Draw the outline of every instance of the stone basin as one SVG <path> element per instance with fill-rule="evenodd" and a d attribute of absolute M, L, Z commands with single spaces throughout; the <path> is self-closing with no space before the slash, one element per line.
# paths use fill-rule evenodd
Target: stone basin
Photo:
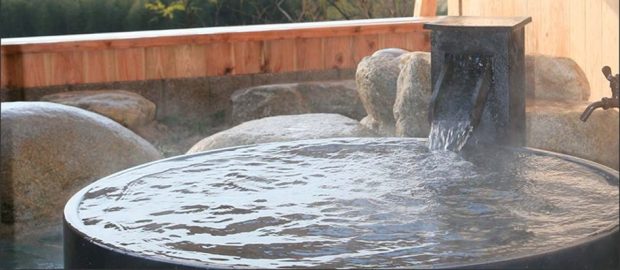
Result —
<path fill-rule="evenodd" d="M 74 195 L 65 206 L 64 244 L 66 268 L 255 268 L 308 267 L 331 268 L 518 268 L 605 269 L 618 267 L 618 172 L 592 162 L 564 155 L 528 148 L 513 148 L 492 146 L 467 149 L 461 154 L 444 151 L 428 151 L 426 140 L 409 138 L 337 138 L 263 144 L 231 148 L 175 157 L 138 166 L 104 178 L 86 187 Z"/>

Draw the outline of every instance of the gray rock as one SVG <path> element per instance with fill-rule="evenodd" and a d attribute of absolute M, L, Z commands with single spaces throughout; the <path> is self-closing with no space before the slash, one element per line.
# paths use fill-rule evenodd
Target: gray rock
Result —
<path fill-rule="evenodd" d="M 395 122 L 392 109 L 396 98 L 396 90 L 398 76 L 400 72 L 399 63 L 400 57 L 408 51 L 393 48 L 380 50 L 369 56 L 363 58 L 357 66 L 356 77 L 357 90 L 369 118 L 364 121 L 365 125 L 382 135 L 387 136 L 393 135 L 394 126 Z M 374 125 L 367 125 L 372 123 Z"/>
<path fill-rule="evenodd" d="M 356 119 L 362 119 L 366 114 L 355 88 L 355 82 L 351 80 L 345 80 L 343 81 L 313 82 L 265 85 L 239 90 L 234 92 L 231 98 L 233 106 L 232 117 L 233 123 L 239 123 L 251 120 L 270 116 L 312 113 L 334 113 L 341 114 Z"/>
<path fill-rule="evenodd" d="M 297 115 L 288 115 L 268 117 L 243 123 L 230 129 L 215 134 L 200 141 L 191 148 L 187 153 L 195 153 L 220 148 L 261 143 L 323 138 L 344 137 L 363 137 L 376 136 L 373 132 L 360 125 L 356 120 L 337 114 L 301 114 Z"/>
<path fill-rule="evenodd" d="M 590 94 L 590 86 L 585 74 L 574 60 L 564 57 L 555 57 L 543 55 L 528 55 L 525 57 L 526 69 L 526 90 L 529 97 L 539 100 L 570 101 L 588 101 Z"/>
<path fill-rule="evenodd" d="M 571 155 L 594 161 L 618 170 L 619 166 L 619 112 L 613 109 L 605 110 L 595 110 L 586 122 L 582 122 L 579 117 L 589 103 L 585 102 L 536 102 L 528 101 L 526 109 L 526 132 L 527 146 Z"/>
<path fill-rule="evenodd" d="M 61 224 L 63 207 L 69 197 L 82 187 L 100 178 L 129 167 L 162 158 L 160 153 L 149 143 L 121 125 L 103 116 L 79 108 L 46 102 L 6 102 L 1 105 L 1 129 L 0 194 L 2 217 L 0 224 L 0 235 L 14 234 L 17 238 L 28 233 L 30 229 Z"/>
<path fill-rule="evenodd" d="M 360 122 L 361 125 L 376 133 L 380 136 L 385 137 L 390 137 L 395 136 L 395 129 L 394 125 L 387 124 L 383 124 L 376 120 L 370 116 L 365 116 Z"/>
<path fill-rule="evenodd" d="M 139 127 L 150 123 L 155 119 L 156 105 L 140 95 L 132 92 L 121 90 L 98 90 L 96 91 L 79 91 L 65 92 L 43 96 L 41 100 L 77 107 L 103 115 L 134 131 Z"/>
<path fill-rule="evenodd" d="M 395 128 L 395 132 L 397 136 L 406 137 L 427 137 L 430 130 L 430 125 L 428 121 L 428 111 L 432 92 L 431 81 L 431 70 L 430 53 L 426 52 L 412 52 L 402 57 L 401 63 L 402 65 L 400 74 L 397 83 L 397 91 L 396 100 L 393 109 L 394 117 L 396 121 Z"/>

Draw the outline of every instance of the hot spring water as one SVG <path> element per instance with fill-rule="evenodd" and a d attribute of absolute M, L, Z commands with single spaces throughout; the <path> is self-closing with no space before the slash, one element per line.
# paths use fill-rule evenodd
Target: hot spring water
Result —
<path fill-rule="evenodd" d="M 584 166 L 555 157 L 497 147 L 487 148 L 483 151 L 465 151 L 460 154 L 447 151 L 429 151 L 426 140 L 378 138 L 329 139 L 268 144 L 217 151 L 206 155 L 182 156 L 120 173 L 94 183 L 72 199 L 78 198 L 78 229 L 91 236 L 96 243 L 140 254 L 207 265 L 265 267 L 404 267 L 472 263 L 542 251 L 562 246 L 617 224 L 618 214 L 618 188 L 609 184 L 605 178 Z"/>

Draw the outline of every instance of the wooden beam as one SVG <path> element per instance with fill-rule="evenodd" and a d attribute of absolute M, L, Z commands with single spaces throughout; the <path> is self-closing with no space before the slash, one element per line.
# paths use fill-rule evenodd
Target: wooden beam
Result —
<path fill-rule="evenodd" d="M 1 54 L 10 54 L 83 50 L 124 49 L 146 47 L 182 45 L 204 45 L 214 42 L 240 42 L 303 38 L 317 38 L 360 35 L 380 34 L 385 33 L 387 28 L 390 32 L 408 33 L 425 31 L 421 26 L 434 18 L 418 18 L 406 17 L 402 18 L 395 18 L 309 23 L 301 23 L 223 27 L 217 27 L 186 29 L 94 34 L 57 36 L 18 38 L 2 38 Z"/>

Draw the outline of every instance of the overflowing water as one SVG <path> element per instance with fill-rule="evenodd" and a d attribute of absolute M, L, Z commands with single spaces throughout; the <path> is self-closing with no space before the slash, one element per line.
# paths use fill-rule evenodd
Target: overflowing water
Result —
<path fill-rule="evenodd" d="M 582 165 L 545 155 L 494 148 L 481 152 L 456 154 L 448 151 L 429 151 L 425 141 L 413 139 L 373 138 L 369 139 L 333 139 L 267 144 L 175 158 L 116 174 L 91 185 L 83 195 L 76 211 L 79 222 L 75 226 L 99 243 L 142 256 L 154 256 L 207 265 L 265 267 L 418 267 L 479 262 L 557 248 L 618 224 L 618 188 L 608 183 L 610 179 Z"/>
<path fill-rule="evenodd" d="M 458 121 L 442 120 L 432 121 L 429 137 L 429 148 L 432 150 L 447 150 L 459 152 L 467 142 L 473 131 L 473 126 L 469 120 Z"/>

